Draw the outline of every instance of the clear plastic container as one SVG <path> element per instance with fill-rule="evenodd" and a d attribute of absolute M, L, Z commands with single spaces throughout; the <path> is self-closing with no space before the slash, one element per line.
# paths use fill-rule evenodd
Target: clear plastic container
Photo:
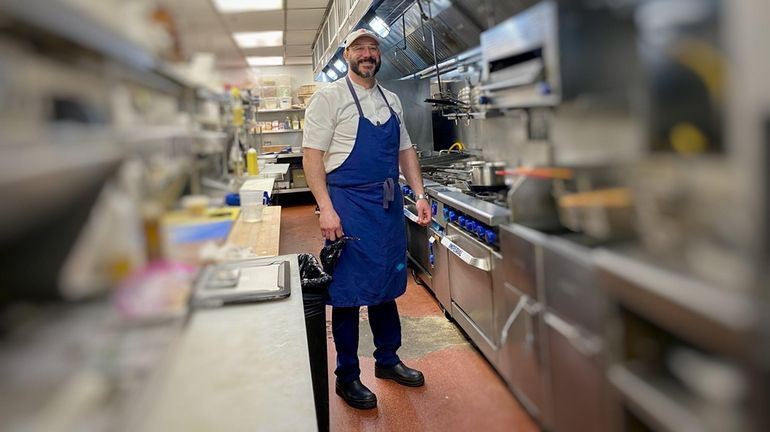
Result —
<path fill-rule="evenodd" d="M 262 219 L 264 190 L 241 190 L 240 193 L 241 213 L 241 217 L 244 222 L 260 222 Z"/>
<path fill-rule="evenodd" d="M 271 97 L 269 98 L 263 98 L 261 99 L 261 103 L 260 110 L 270 110 L 279 109 L 279 98 Z"/>
<path fill-rule="evenodd" d="M 292 90 L 290 86 L 278 86 L 280 87 L 276 87 L 276 95 L 281 98 L 286 97 L 291 97 L 292 95 Z"/>
<path fill-rule="evenodd" d="M 260 96 L 263 98 L 273 98 L 279 96 L 278 91 L 279 87 L 271 86 L 262 86 L 260 89 Z"/>
<path fill-rule="evenodd" d="M 280 97 L 279 100 L 278 105 L 280 109 L 290 109 L 292 105 L 292 98 L 290 97 Z"/>

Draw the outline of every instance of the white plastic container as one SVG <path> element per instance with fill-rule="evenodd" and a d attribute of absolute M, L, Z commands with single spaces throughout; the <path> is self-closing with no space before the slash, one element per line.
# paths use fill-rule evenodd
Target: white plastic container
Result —
<path fill-rule="evenodd" d="M 290 97 L 280 97 L 279 100 L 279 108 L 282 109 L 290 109 L 292 104 L 292 98 Z"/>
<path fill-rule="evenodd" d="M 244 222 L 259 222 L 262 220 L 263 204 L 263 199 L 264 191 L 260 190 L 240 190 L 241 217 Z"/>

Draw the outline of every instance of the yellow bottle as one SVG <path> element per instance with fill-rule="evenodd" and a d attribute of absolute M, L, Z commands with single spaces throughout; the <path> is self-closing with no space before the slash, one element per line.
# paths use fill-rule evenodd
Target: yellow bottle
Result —
<path fill-rule="evenodd" d="M 257 153 L 255 149 L 252 148 L 247 151 L 247 171 L 249 176 L 254 176 L 258 175 L 259 171 L 257 160 Z"/>

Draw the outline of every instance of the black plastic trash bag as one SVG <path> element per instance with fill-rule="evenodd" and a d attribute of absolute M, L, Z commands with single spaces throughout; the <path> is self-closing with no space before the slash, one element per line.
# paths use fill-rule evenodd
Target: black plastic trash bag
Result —
<path fill-rule="evenodd" d="M 326 294 L 328 288 L 333 278 L 323 270 L 315 257 L 311 254 L 306 253 L 302 253 L 298 255 L 300 271 L 301 285 L 303 293 Z"/>
<path fill-rule="evenodd" d="M 324 271 L 329 274 L 333 274 L 334 269 L 342 253 L 343 248 L 347 241 L 352 240 L 360 240 L 356 237 L 344 236 L 323 247 L 319 255 Z"/>
<path fill-rule="evenodd" d="M 325 314 L 326 302 L 328 298 L 328 288 L 333 277 L 323 271 L 317 260 L 312 254 L 303 253 L 298 255 L 305 321 L 305 325 L 311 371 L 311 376 L 318 428 L 322 432 L 329 432 L 328 366 L 327 355 L 326 322 Z"/>

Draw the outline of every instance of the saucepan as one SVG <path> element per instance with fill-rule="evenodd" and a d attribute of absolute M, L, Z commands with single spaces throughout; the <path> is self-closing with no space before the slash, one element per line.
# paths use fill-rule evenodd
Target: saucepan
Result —
<path fill-rule="evenodd" d="M 446 173 L 459 174 L 463 176 L 462 180 L 467 181 L 472 189 L 482 189 L 503 188 L 506 184 L 504 175 L 497 172 L 501 169 L 505 167 L 505 162 L 472 161 L 464 164 L 464 168 L 445 169 Z"/>

